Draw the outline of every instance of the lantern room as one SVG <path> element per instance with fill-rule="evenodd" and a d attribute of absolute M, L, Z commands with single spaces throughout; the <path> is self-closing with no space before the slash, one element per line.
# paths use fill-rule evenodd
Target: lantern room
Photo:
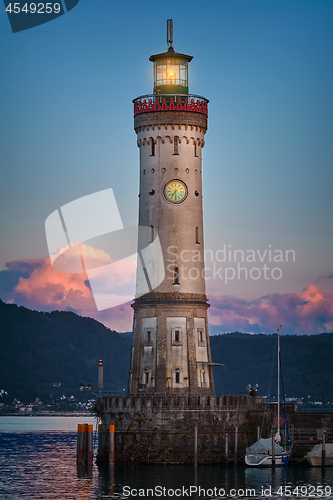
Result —
<path fill-rule="evenodd" d="M 188 84 L 188 62 L 192 61 L 192 56 L 176 53 L 171 46 L 168 51 L 164 53 L 153 55 L 148 59 L 154 63 L 154 94 L 188 94 L 189 89 Z"/>
<path fill-rule="evenodd" d="M 188 84 L 188 62 L 192 61 L 192 56 L 187 55 L 175 52 L 173 46 L 173 22 L 171 18 L 167 22 L 167 42 L 169 46 L 168 51 L 160 54 L 153 55 L 148 59 L 154 63 L 154 94 L 188 94 L 189 89 Z"/>

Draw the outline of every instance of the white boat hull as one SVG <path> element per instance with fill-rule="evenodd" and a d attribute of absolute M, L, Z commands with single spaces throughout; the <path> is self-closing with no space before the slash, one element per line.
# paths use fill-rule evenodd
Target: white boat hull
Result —
<path fill-rule="evenodd" d="M 245 461 L 246 465 L 250 466 L 261 467 L 272 467 L 272 456 L 268 455 L 261 457 L 257 455 L 252 455 L 250 454 L 245 456 Z M 275 466 L 283 466 L 288 464 L 290 457 L 289 455 L 278 455 L 276 456 L 275 457 Z"/>
<path fill-rule="evenodd" d="M 313 447 L 313 448 L 305 457 L 305 458 L 310 465 L 316 467 L 321 467 L 322 465 L 322 444 L 318 444 Z M 326 443 L 325 464 L 325 466 L 333 466 L 333 443 Z"/>
<path fill-rule="evenodd" d="M 310 465 L 314 467 L 321 467 L 322 465 L 322 461 L 321 456 L 305 456 L 305 458 Z M 333 466 L 333 458 L 325 458 L 325 466 Z"/>

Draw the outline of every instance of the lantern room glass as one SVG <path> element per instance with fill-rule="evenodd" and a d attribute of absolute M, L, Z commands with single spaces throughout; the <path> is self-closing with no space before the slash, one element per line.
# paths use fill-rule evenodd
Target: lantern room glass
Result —
<path fill-rule="evenodd" d="M 160 58 L 154 62 L 154 93 L 188 93 L 188 64 L 187 60 L 179 58 L 169 58 Z"/>

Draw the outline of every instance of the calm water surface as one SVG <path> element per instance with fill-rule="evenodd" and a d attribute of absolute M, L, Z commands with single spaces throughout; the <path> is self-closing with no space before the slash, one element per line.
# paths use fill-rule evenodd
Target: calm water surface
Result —
<path fill-rule="evenodd" d="M 333 499 L 333 468 L 327 468 L 325 472 L 303 464 L 279 468 L 273 473 L 271 469 L 246 468 L 245 465 L 230 466 L 152 466 L 117 464 L 113 472 L 107 467 L 98 467 L 94 464 L 91 470 L 76 468 L 76 431 L 78 423 L 94 423 L 93 417 L 25 417 L 0 417 L 0 499 L 28 499 L 86 500 L 90 499 L 135 498 L 178 498 L 205 499 L 230 498 L 239 499 L 290 498 L 294 499 L 327 498 Z M 293 493 L 288 497 L 288 485 Z M 318 487 L 323 486 L 323 494 L 319 495 L 321 491 Z M 310 486 L 316 489 L 314 493 Z M 199 496 L 199 486 L 202 490 Z M 281 485 L 283 489 L 278 492 Z M 299 489 L 295 492 L 297 485 Z"/>

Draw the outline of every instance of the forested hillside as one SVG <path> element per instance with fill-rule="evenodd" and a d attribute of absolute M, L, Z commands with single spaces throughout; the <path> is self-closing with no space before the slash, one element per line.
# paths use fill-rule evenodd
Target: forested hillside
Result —
<path fill-rule="evenodd" d="M 79 396 L 79 383 L 92 384 L 94 392 L 98 392 L 97 382 L 98 370 L 98 357 L 103 356 L 105 391 L 123 393 L 127 385 L 131 339 L 130 335 L 119 334 L 107 328 L 96 320 L 79 316 L 71 312 L 56 312 L 47 313 L 32 311 L 25 308 L 0 302 L 1 326 L 1 349 L 0 388 L 27 403 L 37 397 L 45 399 L 53 395 L 60 394 Z M 258 395 L 276 395 L 276 376 L 277 335 L 253 335 L 237 333 L 211 336 L 212 361 L 225 364 L 214 369 L 215 388 L 217 394 L 228 393 L 245 393 L 247 384 L 259 384 Z M 290 397 L 303 397 L 314 401 L 319 398 L 333 401 L 333 333 L 309 336 L 281 336 L 281 347 L 286 394 Z"/>

